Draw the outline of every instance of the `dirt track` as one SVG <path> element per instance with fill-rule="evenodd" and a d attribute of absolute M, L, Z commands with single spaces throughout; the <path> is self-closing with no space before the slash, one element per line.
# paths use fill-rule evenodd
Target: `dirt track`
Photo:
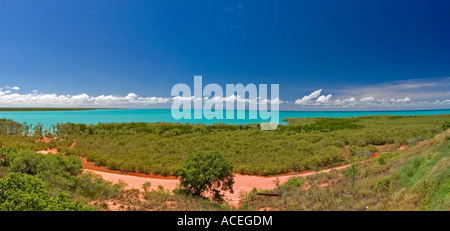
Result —
<path fill-rule="evenodd" d="M 123 173 L 118 171 L 110 170 L 104 167 L 95 166 L 93 162 L 89 162 L 84 158 L 82 158 L 82 164 L 85 172 L 91 172 L 99 175 L 105 180 L 115 183 L 122 181 L 127 184 L 127 189 L 138 189 L 143 190 L 143 184 L 147 182 L 151 182 L 151 189 L 157 189 L 160 185 L 164 187 L 164 189 L 172 190 L 176 188 L 179 180 L 172 176 L 166 177 L 154 175 L 148 175 L 136 173 Z M 234 174 L 234 186 L 233 184 L 234 193 L 225 193 L 225 199 L 232 205 L 236 206 L 239 204 L 240 200 L 239 196 L 241 192 L 249 192 L 254 188 L 266 190 L 272 189 L 276 187 L 277 178 L 280 185 L 284 183 L 290 178 L 295 177 L 306 177 L 317 173 L 316 172 L 308 171 L 294 174 L 288 174 L 266 177 L 262 176 L 246 175 Z M 323 170 L 318 173 L 327 173 L 334 169 L 338 170 L 345 169 L 351 165 L 347 164 Z M 56 153 L 57 149 L 52 149 L 50 150 L 44 150 L 37 152 L 42 154 L 52 153 Z M 376 158 L 379 154 L 376 152 L 371 158 Z M 399 150 L 403 150 L 407 147 L 406 145 L 399 148 Z M 75 145 L 75 141 L 70 147 L 73 148 Z"/>
<path fill-rule="evenodd" d="M 234 174 L 234 180 L 235 182 L 233 186 L 234 192 L 233 194 L 229 193 L 225 193 L 225 198 L 231 205 L 237 206 L 240 200 L 239 195 L 242 192 L 250 192 L 253 188 L 262 189 L 266 189 L 266 190 L 275 188 L 277 179 L 280 184 L 285 183 L 290 177 L 306 177 L 317 173 L 316 172 L 311 171 L 295 174 L 288 174 L 277 176 L 270 176 L 270 177 L 246 175 Z M 121 180 L 127 184 L 127 189 L 143 189 L 143 184 L 150 181 L 152 189 L 157 189 L 159 185 L 163 186 L 166 189 L 172 190 L 176 188 L 180 180 L 173 178 L 155 177 L 142 175 L 142 176 L 131 175 L 123 173 L 115 173 L 111 170 L 107 171 L 102 171 L 89 169 L 89 166 L 86 166 L 83 160 L 85 172 L 91 172 L 100 175 L 105 180 L 117 183 Z M 334 169 L 338 170 L 346 168 L 351 165 L 348 164 L 320 171 L 319 173 L 326 173 Z"/>

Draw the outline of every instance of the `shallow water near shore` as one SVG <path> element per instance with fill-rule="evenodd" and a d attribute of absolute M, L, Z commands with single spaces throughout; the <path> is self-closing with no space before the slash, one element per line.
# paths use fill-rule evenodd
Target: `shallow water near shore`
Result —
<path fill-rule="evenodd" d="M 224 123 L 227 124 L 248 124 L 264 122 L 268 122 L 270 120 L 264 120 L 258 117 L 257 119 L 249 119 L 248 111 L 246 111 L 246 119 L 237 119 L 237 111 L 234 111 L 234 119 L 214 119 L 210 120 L 205 118 L 201 119 L 187 119 L 177 120 L 173 118 L 170 109 L 98 109 L 96 110 L 72 111 L 4 111 L 0 112 L 0 118 L 7 118 L 22 123 L 33 124 L 42 123 L 46 127 L 58 123 L 67 123 L 67 122 L 88 124 L 107 123 L 134 122 L 162 122 L 204 124 Z M 279 114 L 280 123 L 283 124 L 282 120 L 288 118 L 333 117 L 331 118 L 364 116 L 373 115 L 403 115 L 407 116 L 418 115 L 427 115 L 450 114 L 450 109 L 444 110 L 422 110 L 400 111 L 280 111 Z"/>

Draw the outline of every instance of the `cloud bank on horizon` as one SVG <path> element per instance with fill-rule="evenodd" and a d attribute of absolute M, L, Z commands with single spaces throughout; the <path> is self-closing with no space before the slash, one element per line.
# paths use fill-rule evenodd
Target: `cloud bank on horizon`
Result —
<path fill-rule="evenodd" d="M 403 81 L 396 81 L 392 82 L 360 87 L 350 87 L 337 90 L 323 95 L 324 89 L 315 90 L 293 101 L 276 99 L 272 102 L 280 105 L 280 110 L 403 110 L 426 109 L 445 109 L 450 108 L 450 77 L 427 79 L 414 79 Z M 87 94 L 83 93 L 75 95 L 66 95 L 54 93 L 41 93 L 37 90 L 33 90 L 29 93 L 19 93 L 20 87 L 16 86 L 12 87 L 6 86 L 0 89 L 0 107 L 83 107 L 106 108 L 169 108 L 172 102 L 180 100 L 186 100 L 190 101 L 201 100 L 191 97 L 187 98 L 178 96 L 174 97 L 142 97 L 130 92 L 127 96 L 107 95 L 91 96 Z M 247 99 L 238 95 L 232 95 L 227 97 L 222 97 L 216 96 L 210 99 L 214 102 L 227 102 L 231 101 L 248 103 L 253 102 L 263 103 L 270 100 L 262 102 L 257 99 Z"/>

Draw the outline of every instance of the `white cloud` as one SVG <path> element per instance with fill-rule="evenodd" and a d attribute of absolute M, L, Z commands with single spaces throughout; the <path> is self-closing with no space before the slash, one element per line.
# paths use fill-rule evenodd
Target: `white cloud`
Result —
<path fill-rule="evenodd" d="M 19 90 L 21 89 L 17 86 L 12 87 L 6 86 L 5 85 L 5 89 L 18 90 Z M 1 91 L 3 88 L 0 88 Z"/>
<path fill-rule="evenodd" d="M 323 95 L 318 97 L 318 100 L 317 98 L 316 102 L 321 103 L 325 103 L 329 102 L 329 101 L 332 96 L 330 93 L 329 95 L 325 96 Z"/>
<path fill-rule="evenodd" d="M 342 100 L 337 100 L 335 101 L 335 105 L 340 105 L 344 107 L 354 106 L 358 101 L 353 97 L 350 98 Z"/>
<path fill-rule="evenodd" d="M 422 109 L 437 109 L 448 108 L 450 104 L 450 77 L 438 77 L 440 78 L 418 79 L 414 79 L 388 82 L 377 84 L 361 86 L 348 86 L 334 90 L 333 95 L 321 95 L 322 89 L 313 92 L 294 101 L 295 107 L 291 102 L 285 101 L 286 103 L 283 108 L 289 110 L 293 109 L 308 110 L 364 110 L 399 110 Z"/>
<path fill-rule="evenodd" d="M 363 86 L 349 86 L 335 91 L 336 95 L 347 98 L 350 97 L 360 98 L 369 97 L 377 98 L 402 99 L 408 97 L 412 100 L 427 100 L 446 99 L 450 98 L 450 77 L 439 77 L 441 78 L 418 79 L 402 80 Z"/>
<path fill-rule="evenodd" d="M 133 93 L 129 93 L 125 98 L 126 99 L 130 99 L 128 100 L 134 99 L 138 96 L 137 95 Z"/>
<path fill-rule="evenodd" d="M 193 96 L 187 97 L 185 96 L 176 96 L 171 99 L 174 101 L 192 101 L 196 98 Z"/>
<path fill-rule="evenodd" d="M 398 107 L 413 106 L 415 105 L 415 102 L 412 102 L 410 98 L 408 97 L 397 99 L 377 98 L 369 96 L 370 97 L 365 97 L 358 99 L 354 97 L 347 98 L 339 100 L 335 100 L 332 106 L 336 106 L 345 108 L 364 109 L 374 108 L 375 109 L 390 109 Z"/>
<path fill-rule="evenodd" d="M 362 102 L 371 102 L 375 100 L 375 98 L 373 97 L 364 97 L 359 100 Z"/>
<path fill-rule="evenodd" d="M 334 94 L 321 95 L 322 89 L 316 90 L 309 94 L 292 102 L 279 99 L 263 99 L 259 97 L 251 99 L 245 98 L 235 94 L 225 97 L 219 96 L 200 98 L 179 96 L 166 98 L 162 97 L 143 97 L 131 92 L 124 96 L 108 95 L 91 96 L 84 93 L 75 95 L 49 94 L 39 93 L 39 90 L 33 90 L 27 94 L 20 94 L 13 90 L 19 90 L 19 87 L 8 87 L 0 88 L 0 107 L 82 107 L 113 108 L 123 107 L 126 108 L 170 108 L 171 103 L 177 101 L 206 102 L 206 100 L 213 102 L 233 102 L 237 103 L 242 102 L 246 104 L 253 103 L 261 104 L 266 103 L 283 104 L 280 106 L 286 110 L 306 110 L 310 109 L 317 110 L 380 110 L 398 109 L 400 110 L 407 109 L 429 109 L 448 108 L 450 105 L 450 96 L 448 88 L 439 88 L 446 84 L 447 78 L 443 78 L 438 81 L 431 81 L 429 84 L 422 81 L 406 81 L 388 86 L 390 84 L 378 85 L 386 87 L 376 91 L 370 87 L 347 89 L 348 93 L 342 90 L 335 90 L 339 94 Z M 427 88 L 431 95 L 433 86 L 438 87 L 437 93 L 448 92 L 439 98 L 420 98 L 423 94 L 414 94 L 419 90 Z M 395 94 L 396 91 L 400 93 Z"/>
<path fill-rule="evenodd" d="M 170 102 L 172 98 L 152 97 L 140 97 L 134 93 L 130 93 L 126 96 L 103 95 L 97 96 L 90 96 L 84 93 L 76 95 L 59 95 L 55 93 L 51 94 L 38 94 L 36 90 L 32 93 L 26 94 L 11 93 L 9 90 L 5 91 L 0 91 L 0 107 L 97 107 L 101 108 L 108 107 L 144 107 L 157 104 L 164 104 Z"/>
<path fill-rule="evenodd" d="M 295 105 L 296 104 L 300 105 L 309 103 L 312 99 L 314 99 L 318 97 L 322 91 L 322 89 L 318 89 L 320 90 L 317 90 L 308 95 L 305 95 L 302 99 L 298 99 L 295 101 Z"/>
<path fill-rule="evenodd" d="M 380 98 L 372 96 L 356 97 L 346 97 L 334 100 L 335 101 L 331 100 L 332 94 L 324 95 L 320 95 L 323 89 L 320 89 L 295 101 L 295 104 L 299 106 L 304 109 L 337 109 L 335 110 L 344 109 L 348 110 L 352 109 L 357 110 L 375 109 L 379 110 L 401 108 L 405 109 L 419 106 L 423 106 L 431 103 L 427 101 L 420 103 L 413 101 L 410 97 L 398 98 L 388 98 L 384 97 Z M 439 105 L 443 105 L 445 101 L 439 101 Z M 313 99 L 317 99 L 314 102 Z"/>
<path fill-rule="evenodd" d="M 317 90 L 308 95 L 303 96 L 301 99 L 297 99 L 295 102 L 296 105 L 326 105 L 332 102 L 331 101 L 332 94 L 324 95 L 320 95 L 322 91 L 322 89 L 318 89 L 320 90 Z"/>
<path fill-rule="evenodd" d="M 411 101 L 409 97 L 405 97 L 404 99 L 391 99 L 391 101 L 395 103 L 402 102 L 407 102 Z"/>

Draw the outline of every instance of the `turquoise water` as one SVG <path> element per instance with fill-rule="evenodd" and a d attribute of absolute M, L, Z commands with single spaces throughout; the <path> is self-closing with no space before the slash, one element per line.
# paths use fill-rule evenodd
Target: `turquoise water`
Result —
<path fill-rule="evenodd" d="M 172 117 L 170 109 L 117 109 L 115 110 L 97 110 L 75 111 L 30 111 L 0 112 L 0 118 L 7 118 L 21 123 L 25 122 L 29 124 L 36 124 L 40 121 L 46 127 L 52 124 L 69 122 L 91 124 L 115 122 L 167 122 L 190 123 L 198 123 L 211 124 L 215 123 L 238 124 L 246 124 L 263 122 L 268 120 L 256 119 L 248 119 L 248 113 L 245 120 L 236 119 L 230 120 L 220 119 L 209 120 L 204 118 L 199 120 L 194 119 L 186 120 L 176 120 Z M 285 118 L 302 117 L 300 118 L 315 117 L 351 117 L 371 115 L 427 115 L 450 114 L 450 109 L 445 110 L 426 110 L 404 111 L 279 111 L 280 122 Z"/>

